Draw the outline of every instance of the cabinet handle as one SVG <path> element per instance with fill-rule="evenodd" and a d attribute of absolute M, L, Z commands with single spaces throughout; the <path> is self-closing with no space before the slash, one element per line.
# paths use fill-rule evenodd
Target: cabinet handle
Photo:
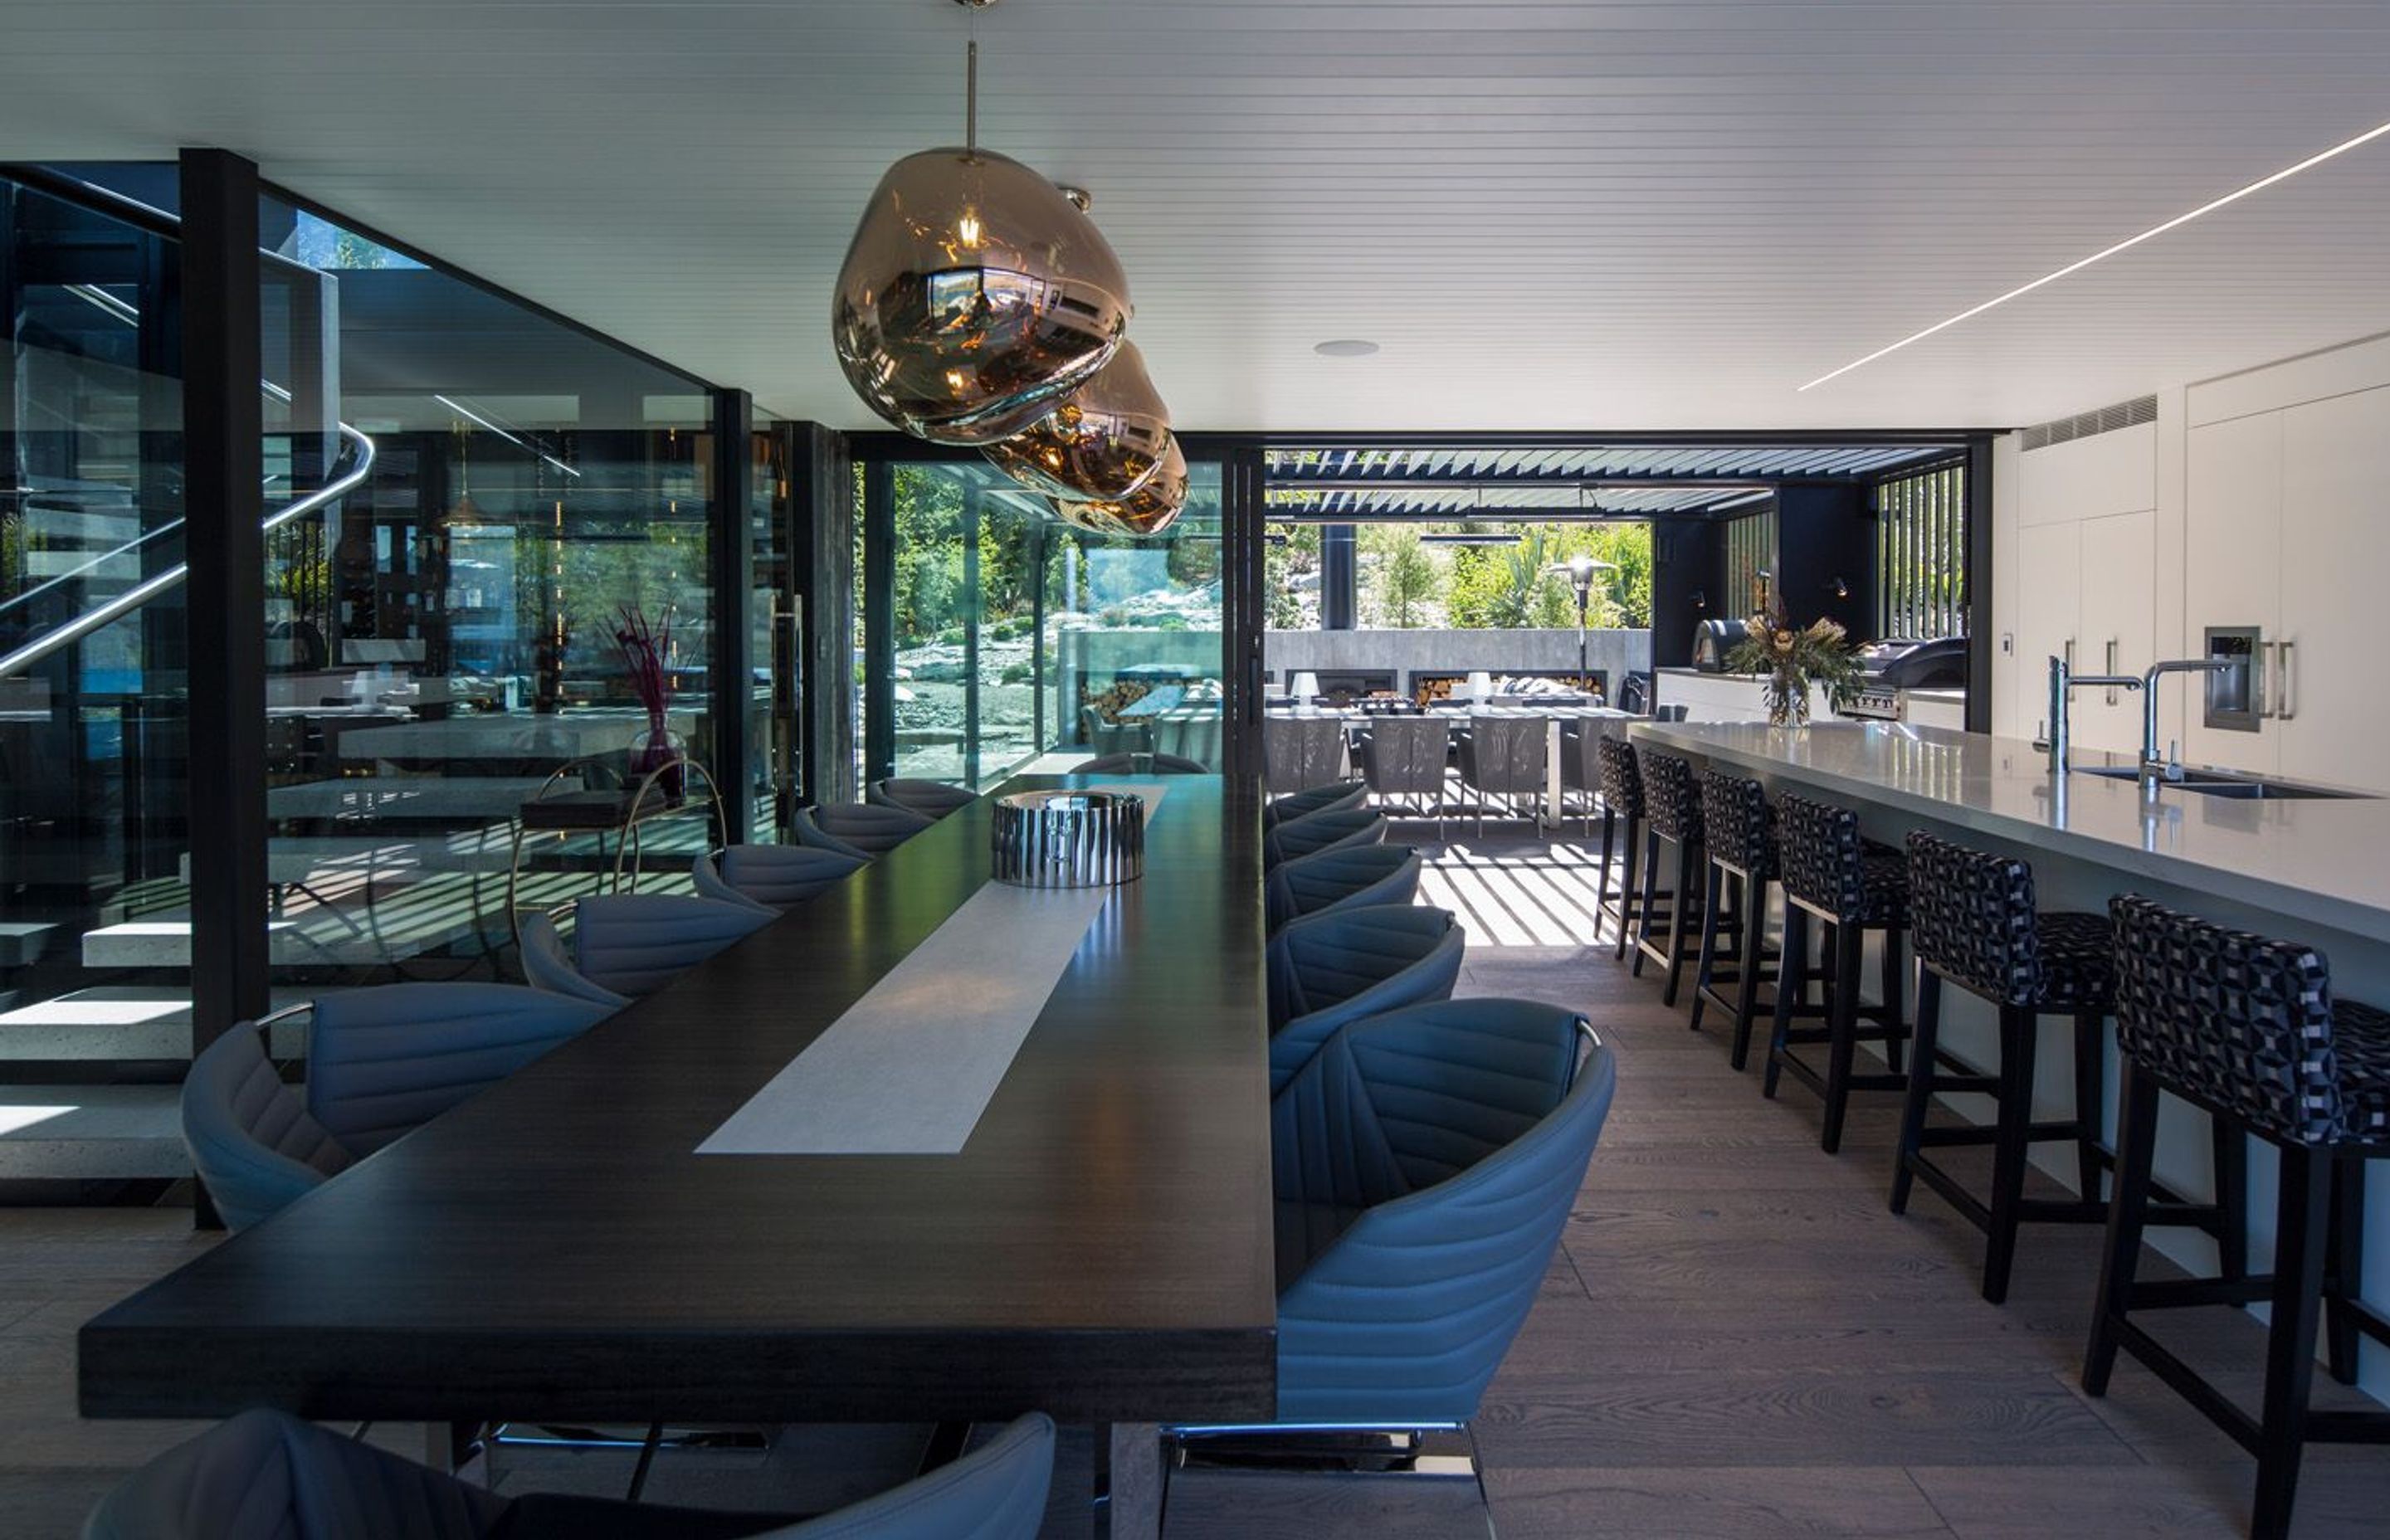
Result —
<path fill-rule="evenodd" d="M 2075 640 L 2071 636 L 2064 639 L 2062 646 L 2062 656 L 2067 670 L 2071 674 L 2075 669 Z"/>
<path fill-rule="evenodd" d="M 2119 638 L 2112 637 L 2105 643 L 2105 673 L 2113 677 L 2118 673 Z M 2113 687 L 2106 690 L 2106 704 L 2113 707 L 2118 703 L 2118 691 Z"/>
<path fill-rule="evenodd" d="M 2281 668 L 2281 687 L 2278 718 L 2284 721 L 2293 720 L 2296 715 L 2297 702 L 2294 676 L 2295 669 L 2294 640 L 2284 640 L 2279 644 L 2278 653 Z"/>

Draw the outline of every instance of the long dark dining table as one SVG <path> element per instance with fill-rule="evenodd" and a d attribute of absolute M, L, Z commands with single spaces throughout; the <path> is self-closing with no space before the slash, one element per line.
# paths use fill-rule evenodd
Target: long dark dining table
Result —
<path fill-rule="evenodd" d="M 98 1418 L 214 1417 L 262 1404 L 324 1419 L 649 1421 L 988 1420 L 1038 1407 L 1069 1423 L 1266 1420 L 1275 1407 L 1275 1311 L 1257 789 L 1211 776 L 1172 776 L 1149 830 L 1144 879 L 1117 890 L 1086 933 L 959 1152 L 942 1155 L 700 1155 L 697 1148 L 989 879 L 990 809 L 985 799 L 943 820 L 838 886 L 84 1326 L 78 1356 L 82 1411 Z M 1027 777 L 1006 789 L 1078 783 Z"/>

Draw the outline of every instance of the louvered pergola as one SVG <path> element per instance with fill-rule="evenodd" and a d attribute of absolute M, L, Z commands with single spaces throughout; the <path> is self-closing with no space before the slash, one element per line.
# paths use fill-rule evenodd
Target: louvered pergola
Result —
<path fill-rule="evenodd" d="M 1962 443 L 1804 443 L 1754 442 L 1722 444 L 1614 443 L 1536 447 L 1414 447 L 1332 444 L 1276 446 L 1265 455 L 1266 514 L 1274 522 L 1343 523 L 1495 520 L 1541 522 L 1730 516 L 1765 507 L 1783 481 L 1870 481 L 1890 473 L 1948 460 L 1963 452 Z"/>

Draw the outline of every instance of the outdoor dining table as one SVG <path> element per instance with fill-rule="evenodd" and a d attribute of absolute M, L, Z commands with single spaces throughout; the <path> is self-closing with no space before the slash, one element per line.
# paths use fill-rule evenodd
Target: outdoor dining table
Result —
<path fill-rule="evenodd" d="M 1495 704 L 1460 699 L 1435 702 L 1429 711 L 1464 722 L 1471 717 L 1534 717 L 1548 722 L 1543 815 L 1553 824 L 1563 819 L 1564 779 L 1561 764 L 1562 733 L 1572 721 L 1597 724 L 1600 732 L 1624 734 L 1625 723 L 1640 719 L 1634 713 L 1613 708 L 1574 704 L 1541 706 L 1528 697 Z M 1346 722 L 1349 733 L 1366 729 L 1379 715 L 1355 707 L 1273 707 L 1266 713 L 1272 717 L 1303 718 L 1334 717 Z"/>
<path fill-rule="evenodd" d="M 1201 776 L 1131 777 L 1151 806 L 1142 879 L 1113 889 L 1043 891 L 992 883 L 990 801 L 970 804 L 770 925 L 84 1325 L 78 1357 L 82 1412 L 97 1418 L 218 1418 L 261 1404 L 312 1418 L 600 1423 L 998 1420 L 1034 1408 L 1098 1429 L 1098 1479 L 1113 1482 L 1099 1521 L 1148 1534 L 1160 1469 L 1154 1423 L 1267 1421 L 1276 1410 L 1276 1312 L 1257 788 Z M 1084 784 L 1049 776 L 1007 788 Z"/>

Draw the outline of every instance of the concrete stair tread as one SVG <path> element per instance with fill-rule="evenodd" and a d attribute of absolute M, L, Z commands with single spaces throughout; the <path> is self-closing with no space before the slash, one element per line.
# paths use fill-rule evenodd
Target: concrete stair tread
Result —
<path fill-rule="evenodd" d="M 179 1087 L 173 1085 L 0 1085 L 0 1179 L 115 1179 L 186 1176 L 190 1169 L 180 1131 Z"/>
<path fill-rule="evenodd" d="M 270 838 L 267 846 L 268 879 L 287 883 L 305 882 L 317 878 L 399 878 L 431 870 L 504 872 L 509 867 L 512 849 L 510 826 L 499 825 L 461 831 L 418 836 L 301 836 Z M 181 856 L 180 873 L 184 881 L 189 880 L 189 854 Z"/>
<path fill-rule="evenodd" d="M 180 1060 L 188 1059 L 191 1011 L 188 989 L 163 985 L 108 985 L 75 991 L 0 1012 L 0 1061 L 131 1060 Z M 305 1022 L 276 1023 L 271 1050 L 276 1058 L 298 1058 L 305 1052 Z M 271 1008 L 278 1010 L 332 992 L 324 990 L 276 989 L 270 993 Z"/>
<path fill-rule="evenodd" d="M 434 913 L 412 916 L 402 924 L 377 924 L 368 911 L 353 925 L 343 913 L 320 910 L 306 922 L 280 918 L 267 922 L 269 956 L 275 966 L 371 966 L 393 962 L 472 938 L 479 930 L 475 916 L 450 905 Z M 191 923 L 187 918 L 163 917 L 105 926 L 84 933 L 82 939 L 83 966 L 96 969 L 187 968 L 190 962 Z"/>
<path fill-rule="evenodd" d="M 0 921 L 0 967 L 22 967 L 38 961 L 45 948 L 47 940 L 58 929 L 55 924 L 32 921 Z"/>

